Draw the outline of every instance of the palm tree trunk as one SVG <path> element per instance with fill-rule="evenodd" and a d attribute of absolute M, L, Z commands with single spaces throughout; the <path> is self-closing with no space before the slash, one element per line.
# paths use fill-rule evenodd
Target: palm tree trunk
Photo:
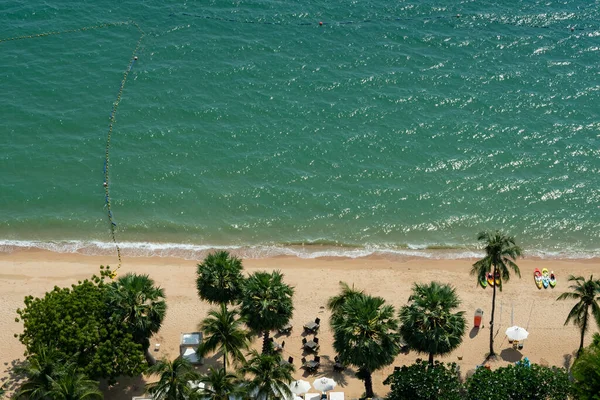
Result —
<path fill-rule="evenodd" d="M 584 314 L 583 318 L 583 322 L 581 327 L 581 331 L 580 344 L 577 354 L 577 358 L 581 354 L 584 344 L 584 338 L 587 328 L 588 310 L 589 306 L 586 306 L 585 314 Z"/>
<path fill-rule="evenodd" d="M 150 347 L 150 343 L 149 339 L 145 338 L 142 341 L 141 345 L 143 346 L 144 354 L 146 361 L 149 366 L 152 366 L 156 364 L 156 361 L 149 349 Z"/>
<path fill-rule="evenodd" d="M 490 328 L 489 326 L 490 332 L 490 349 L 488 357 L 493 357 L 495 354 L 493 346 L 494 324 L 495 303 L 496 297 L 496 286 L 495 282 L 496 272 L 496 267 L 494 266 L 493 272 L 493 276 L 494 282 L 493 289 L 492 304 L 491 315 Z"/>
<path fill-rule="evenodd" d="M 364 370 L 365 374 L 365 381 L 364 379 L 365 387 L 365 394 L 366 398 L 370 399 L 374 397 L 373 386 L 372 379 L 372 375 L 370 370 Z"/>
<path fill-rule="evenodd" d="M 263 341 L 262 350 L 262 354 L 266 354 L 270 352 L 270 346 L 269 335 L 269 331 L 265 331 L 263 335 Z"/>
<path fill-rule="evenodd" d="M 156 360 L 155 359 L 151 353 L 148 345 L 148 347 L 145 348 L 144 352 L 145 358 L 149 366 L 152 366 L 156 364 Z"/>
<path fill-rule="evenodd" d="M 434 362 L 434 355 L 433 353 L 429 353 L 429 365 L 432 366 L 433 366 Z"/>
<path fill-rule="evenodd" d="M 223 369 L 225 374 L 226 374 L 227 358 L 227 352 L 225 349 L 223 352 Z"/>

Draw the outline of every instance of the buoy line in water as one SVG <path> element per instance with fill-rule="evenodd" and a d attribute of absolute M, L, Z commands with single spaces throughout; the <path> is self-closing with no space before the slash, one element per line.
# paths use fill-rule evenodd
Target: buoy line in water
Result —
<path fill-rule="evenodd" d="M 145 33 L 135 21 L 119 21 L 121 22 L 105 23 L 96 25 L 61 31 L 57 31 L 0 39 L 0 43 L 5 42 L 39 38 L 58 35 L 92 30 L 117 26 L 132 25 L 136 27 L 140 34 L 132 53 L 129 63 L 124 72 L 117 95 L 110 114 L 105 153 L 104 167 L 103 168 L 104 180 L 103 184 L 105 192 L 105 200 L 108 219 L 110 223 L 110 229 L 112 240 L 115 246 L 118 260 L 118 265 L 115 272 L 121 267 L 122 263 L 121 250 L 116 239 L 116 228 L 117 224 L 114 220 L 111 208 L 111 201 L 109 187 L 110 146 L 112 133 L 114 128 L 116 112 L 120 103 L 127 78 L 138 58 L 136 54 L 140 48 L 141 42 L 145 35 Z"/>
<path fill-rule="evenodd" d="M 492 23 L 507 25 L 512 25 L 518 27 L 542 29 L 550 29 L 551 25 L 537 25 L 506 21 L 496 19 L 484 16 L 480 14 L 453 14 L 428 17 L 386 17 L 374 19 L 364 19 L 341 21 L 327 21 L 319 20 L 311 22 L 293 22 L 275 21 L 247 20 L 191 13 L 181 12 L 183 13 L 171 13 L 168 17 L 180 16 L 191 17 L 232 23 L 245 24 L 292 26 L 319 26 L 330 25 L 335 26 L 354 25 L 383 22 L 407 22 L 411 21 L 424 22 L 438 20 L 470 20 L 475 21 L 485 19 Z M 563 28 L 572 32 L 585 30 L 583 27 L 572 24 Z M 587 29 L 596 30 L 597 28 L 591 27 Z"/>

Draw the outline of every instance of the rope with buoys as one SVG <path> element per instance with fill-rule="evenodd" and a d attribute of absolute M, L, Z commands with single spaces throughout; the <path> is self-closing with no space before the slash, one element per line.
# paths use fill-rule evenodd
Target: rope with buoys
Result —
<path fill-rule="evenodd" d="M 110 224 L 111 236 L 117 252 L 118 266 L 113 273 L 113 277 L 116 276 L 116 272 L 120 269 L 122 263 L 121 252 L 119 245 L 116 239 L 115 229 L 117 225 L 114 220 L 111 208 L 111 204 L 109 186 L 109 170 L 110 156 L 109 158 L 111 138 L 115 122 L 116 113 L 121 100 L 124 88 L 129 74 L 138 58 L 136 55 L 139 49 L 142 40 L 145 35 L 144 31 L 133 21 L 129 21 L 140 31 L 140 36 L 132 53 L 129 64 L 123 75 L 116 100 L 113 104 L 112 110 L 110 114 L 106 146 L 104 166 L 104 180 L 105 198 L 107 209 L 107 213 Z"/>
<path fill-rule="evenodd" d="M 105 199 L 110 226 L 111 236 L 116 249 L 118 261 L 118 266 L 111 276 L 115 277 L 122 264 L 121 251 L 117 241 L 115 232 L 116 224 L 112 215 L 109 185 L 109 164 L 110 160 L 109 156 L 111 137 L 115 122 L 115 116 L 122 97 L 124 87 L 128 76 L 138 58 L 136 55 L 140 47 L 141 42 L 145 34 L 138 24 L 134 21 L 119 21 L 121 22 L 105 23 L 96 25 L 61 31 L 47 32 L 36 34 L 0 39 L 0 43 L 4 42 L 38 38 L 70 33 L 80 32 L 110 27 L 117 26 L 132 25 L 136 27 L 140 33 L 140 35 L 133 50 L 128 66 L 123 75 L 117 96 L 112 108 L 110 115 L 105 154 L 104 166 L 103 170 L 104 176 Z"/>
<path fill-rule="evenodd" d="M 494 19 L 484 15 L 478 14 L 449 14 L 433 16 L 399 17 L 385 17 L 369 19 L 362 19 L 339 21 L 288 22 L 286 21 L 271 21 L 233 18 L 202 14 L 194 14 L 185 12 L 168 14 L 172 17 L 180 15 L 182 16 L 240 24 L 270 25 L 281 26 L 320 26 L 329 25 L 338 26 L 368 24 L 380 22 L 428 22 L 438 20 L 468 20 L 475 21 L 484 19 L 490 22 L 499 24 L 538 29 L 550 29 L 553 25 L 543 25 L 531 24 Z M 567 25 L 566 28 L 572 32 L 576 30 L 581 32 L 586 28 L 576 25 Z M 598 29 L 593 27 L 588 27 L 588 29 Z M 561 27 L 561 31 L 566 27 Z"/>
<path fill-rule="evenodd" d="M 27 35 L 21 36 L 2 39 L 0 37 L 0 43 L 4 42 L 22 40 L 27 39 L 31 39 L 50 36 L 63 34 L 70 33 L 81 32 L 91 30 L 99 29 L 109 27 L 127 25 L 132 24 L 138 26 L 132 21 L 122 21 L 118 22 L 110 23 L 105 23 L 97 25 L 84 27 L 61 31 L 38 33 L 40 34 Z"/>

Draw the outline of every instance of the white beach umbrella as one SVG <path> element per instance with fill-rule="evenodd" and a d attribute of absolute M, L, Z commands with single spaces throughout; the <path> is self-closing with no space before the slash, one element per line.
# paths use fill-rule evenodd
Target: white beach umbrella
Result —
<path fill-rule="evenodd" d="M 305 393 L 309 391 L 311 387 L 310 383 L 306 381 L 302 380 L 297 380 L 292 382 L 289 386 L 292 393 L 296 395 L 300 395 Z"/>
<path fill-rule="evenodd" d="M 506 334 L 509 339 L 515 341 L 521 341 L 527 338 L 529 334 L 525 329 L 517 326 L 512 326 L 506 330 Z"/>
<path fill-rule="evenodd" d="M 337 386 L 337 384 L 333 379 L 324 377 L 323 378 L 319 378 L 314 381 L 313 383 L 313 387 L 318 390 L 322 392 L 329 391 L 333 389 Z"/>

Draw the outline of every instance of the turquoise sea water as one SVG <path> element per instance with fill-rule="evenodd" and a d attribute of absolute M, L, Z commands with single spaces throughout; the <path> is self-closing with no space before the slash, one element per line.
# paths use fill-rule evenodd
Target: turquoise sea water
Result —
<path fill-rule="evenodd" d="M 585 257 L 600 255 L 600 8 L 598 2 L 580 1 L 435 1 L 220 1 L 198 2 L 152 1 L 6 1 L 0 3 L 0 39 L 134 20 L 145 33 L 118 108 L 110 148 L 110 191 L 117 238 L 130 253 L 183 254 L 213 246 L 246 248 L 255 255 L 296 253 L 363 255 L 373 251 L 446 256 L 471 254 L 478 230 L 501 228 L 514 235 L 531 255 Z M 61 251 L 111 251 L 111 238 L 102 182 L 110 112 L 140 33 L 133 23 L 0 43 L 0 172 L 0 237 L 5 249 L 33 245 Z M 297 245 L 321 244 L 308 250 Z"/>

